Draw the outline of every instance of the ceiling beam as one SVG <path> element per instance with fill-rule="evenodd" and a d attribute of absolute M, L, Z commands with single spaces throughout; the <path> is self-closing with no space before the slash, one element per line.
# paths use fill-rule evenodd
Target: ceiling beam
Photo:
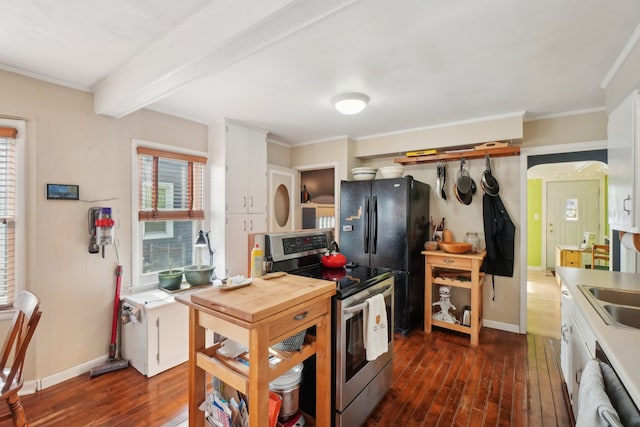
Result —
<path fill-rule="evenodd" d="M 353 0 L 217 0 L 135 56 L 93 87 L 95 112 L 119 118 L 153 103 L 179 90 L 197 79 L 217 72 L 299 30 L 357 1 Z"/>

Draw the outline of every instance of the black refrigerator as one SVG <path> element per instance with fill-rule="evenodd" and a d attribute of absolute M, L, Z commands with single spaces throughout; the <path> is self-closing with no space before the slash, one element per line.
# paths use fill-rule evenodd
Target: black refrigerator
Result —
<path fill-rule="evenodd" d="M 395 179 L 382 179 L 366 181 L 342 181 L 340 193 L 340 230 L 339 234 L 340 250 L 346 257 L 348 261 L 367 266 L 388 268 L 394 270 L 395 280 L 394 321 L 396 330 L 406 335 L 414 328 L 422 328 L 424 323 L 424 257 L 421 252 L 428 237 L 429 205 L 429 186 L 408 176 Z"/>

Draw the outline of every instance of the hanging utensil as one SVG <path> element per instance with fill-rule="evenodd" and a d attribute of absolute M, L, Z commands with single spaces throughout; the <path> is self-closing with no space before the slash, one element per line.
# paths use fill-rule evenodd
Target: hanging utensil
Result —
<path fill-rule="evenodd" d="M 440 198 L 441 198 L 442 194 L 441 192 L 442 190 L 442 182 L 441 169 L 441 165 L 440 161 L 438 161 L 436 167 L 437 176 L 436 187 L 436 196 Z"/>
<path fill-rule="evenodd" d="M 442 182 L 440 192 L 441 190 L 441 197 L 444 201 L 445 200 L 447 199 L 446 190 L 445 192 L 446 184 L 446 167 L 444 162 L 442 162 L 441 165 L 441 178 Z"/>
<path fill-rule="evenodd" d="M 491 196 L 497 196 L 499 193 L 499 184 L 495 177 L 492 174 L 490 160 L 488 153 L 485 157 L 485 170 L 482 175 L 481 180 L 481 187 L 485 193 Z"/>

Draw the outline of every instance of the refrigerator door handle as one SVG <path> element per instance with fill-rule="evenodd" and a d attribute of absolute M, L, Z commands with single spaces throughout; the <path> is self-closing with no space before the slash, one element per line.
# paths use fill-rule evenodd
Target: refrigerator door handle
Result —
<path fill-rule="evenodd" d="M 364 224 L 363 231 L 363 245 L 364 253 L 369 253 L 369 229 L 370 223 L 369 225 L 370 198 L 367 196 L 365 200 L 364 219 L 363 217 Z"/>
<path fill-rule="evenodd" d="M 373 195 L 372 200 L 372 215 L 371 213 L 372 220 L 371 231 L 372 235 L 371 242 L 371 253 L 374 254 L 377 252 L 377 228 L 378 230 L 377 221 L 378 212 L 377 207 L 377 197 Z"/>

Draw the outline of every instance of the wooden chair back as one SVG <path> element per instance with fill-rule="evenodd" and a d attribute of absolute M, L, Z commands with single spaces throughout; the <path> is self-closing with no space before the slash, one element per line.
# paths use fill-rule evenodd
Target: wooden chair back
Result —
<path fill-rule="evenodd" d="M 13 419 L 14 426 L 26 425 L 26 417 L 18 396 L 18 392 L 23 386 L 23 367 L 28 347 L 42 314 L 39 308 L 38 298 L 29 291 L 21 291 L 17 294 L 14 304 L 15 311 L 11 328 L 6 337 L 0 356 L 0 397 L 6 401 L 9 407 L 9 413 L 4 415 L 0 419 Z"/>
<path fill-rule="evenodd" d="M 608 245 L 598 245 L 594 244 L 592 247 L 592 252 L 591 269 L 596 269 L 596 261 L 599 260 L 605 262 L 608 266 L 610 255 L 610 250 Z"/>

